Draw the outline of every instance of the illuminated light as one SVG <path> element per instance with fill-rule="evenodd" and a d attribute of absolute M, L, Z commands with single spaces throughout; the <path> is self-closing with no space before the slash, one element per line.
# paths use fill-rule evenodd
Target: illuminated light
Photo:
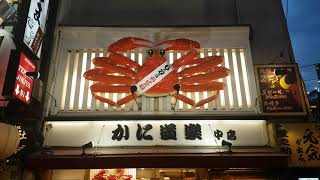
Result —
<path fill-rule="evenodd" d="M 91 109 L 92 95 L 89 91 L 87 101 L 87 109 Z M 91 54 L 91 61 L 94 57 L 95 59 L 95 52 L 94 50 Z M 94 63 L 93 65 L 92 60 L 90 64 L 90 69 L 93 69 L 94 67 Z M 91 81 L 89 81 L 89 87 L 94 83 Z"/>
<path fill-rule="evenodd" d="M 203 92 L 204 99 L 208 98 L 208 92 L 206 91 Z M 204 108 L 207 109 L 208 109 L 208 103 L 206 103 L 205 105 L 204 103 Z"/>
<path fill-rule="evenodd" d="M 183 103 L 180 99 L 179 102 L 179 109 L 183 109 Z M 177 59 L 181 58 L 181 53 L 178 52 L 176 55 L 177 55 Z M 179 72 L 183 69 L 181 68 L 179 68 L 178 71 Z"/>
<path fill-rule="evenodd" d="M 218 48 L 216 51 L 216 56 L 220 56 L 220 52 Z"/>
<path fill-rule="evenodd" d="M 307 92 L 308 95 L 310 92 Z"/>
<path fill-rule="evenodd" d="M 251 99 L 249 85 L 248 76 L 246 66 L 246 62 L 243 49 L 241 49 L 240 52 L 241 65 L 242 67 L 244 86 L 246 98 L 248 108 L 251 108 L 252 104 L 251 103 Z"/>
<path fill-rule="evenodd" d="M 200 58 L 204 58 L 204 51 L 202 49 L 200 52 Z M 209 53 L 208 51 L 208 55 L 209 57 Z"/>
<path fill-rule="evenodd" d="M 243 104 L 242 103 L 242 99 L 240 85 L 239 72 L 237 62 L 236 52 L 235 49 L 232 49 L 232 57 L 233 61 L 234 73 L 235 77 L 236 89 L 238 102 L 239 108 L 242 108 Z"/>
<path fill-rule="evenodd" d="M 64 110 L 65 106 L 65 101 L 67 89 L 68 78 L 70 62 L 70 57 L 71 51 L 69 51 L 68 50 L 66 63 L 65 70 L 63 84 L 62 92 L 61 103 L 61 110 Z"/>
<path fill-rule="evenodd" d="M 230 75 L 228 76 L 227 77 L 227 87 L 229 99 L 230 108 L 233 109 L 234 107 L 234 103 L 233 96 L 232 87 Z M 225 48 L 224 52 L 225 66 L 228 69 L 230 69 L 228 54 L 228 52 Z"/>
<path fill-rule="evenodd" d="M 208 98 L 208 91 L 204 91 L 203 93 L 204 99 Z M 212 56 L 212 51 L 210 48 L 208 51 L 208 56 Z M 202 50 L 200 53 L 200 58 L 204 58 L 204 53 Z M 207 109 L 208 109 L 208 103 L 206 103 L 205 105 L 204 103 L 204 108 Z M 197 74 L 199 74 L 198 72 Z M 198 102 L 197 100 L 196 102 Z"/>
<path fill-rule="evenodd" d="M 224 90 L 220 90 L 219 92 L 220 96 L 221 106 L 223 108 L 225 108 L 225 103 Z M 221 78 L 217 81 L 222 82 L 223 82 L 223 79 Z"/>
<path fill-rule="evenodd" d="M 195 92 L 195 101 L 196 103 L 199 102 L 200 98 L 200 96 L 199 92 Z M 196 107 L 196 109 L 199 109 L 201 107 Z M 196 82 L 195 84 L 197 84 Z"/>
<path fill-rule="evenodd" d="M 173 62 L 173 52 L 171 51 L 169 51 L 169 61 L 171 65 Z"/>
<path fill-rule="evenodd" d="M 78 63 L 79 57 L 79 53 L 80 52 L 76 51 L 74 59 L 73 72 L 72 76 L 71 89 L 70 96 L 69 109 L 72 110 L 73 110 L 74 104 L 75 95 L 76 87 L 77 77 Z"/>
<path fill-rule="evenodd" d="M 170 180 L 170 177 L 165 177 L 162 179 L 166 180 Z"/>
<path fill-rule="evenodd" d="M 143 61 L 142 63 L 143 59 L 141 49 L 138 54 L 138 61 L 139 65 L 142 65 Z"/>
<path fill-rule="evenodd" d="M 124 93 L 122 93 L 121 96 L 123 98 L 127 95 Z M 124 108 L 125 106 L 125 104 L 121 105 L 121 108 Z"/>
<path fill-rule="evenodd" d="M 187 97 L 191 99 L 191 93 L 189 92 L 187 92 Z M 191 109 L 191 105 L 188 104 L 187 108 L 188 106 L 188 109 Z M 196 102 L 197 102 L 197 101 L 196 100 Z"/>
<path fill-rule="evenodd" d="M 79 100 L 78 107 L 79 110 L 82 110 L 83 101 L 84 91 L 85 78 L 83 77 L 81 77 L 80 84 Z M 86 50 L 83 54 L 82 62 L 81 75 L 83 75 L 84 74 L 86 70 L 87 58 L 87 53 Z"/>

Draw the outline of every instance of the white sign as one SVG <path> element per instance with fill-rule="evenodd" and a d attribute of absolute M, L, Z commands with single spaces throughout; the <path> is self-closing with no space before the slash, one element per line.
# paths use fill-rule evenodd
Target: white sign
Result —
<path fill-rule="evenodd" d="M 33 52 L 40 58 L 40 55 L 45 29 L 47 14 L 48 10 L 49 0 L 31 0 L 30 5 L 27 21 L 23 40 L 24 42 L 30 49 Z"/>
<path fill-rule="evenodd" d="M 137 88 L 138 94 L 142 94 L 147 91 L 159 82 L 164 78 L 171 72 L 173 71 L 173 69 L 168 62 L 164 62 L 164 63 L 154 70 L 140 81 L 136 84 Z"/>
<path fill-rule="evenodd" d="M 45 146 L 81 147 L 82 145 L 92 141 L 96 147 L 129 146 L 217 146 L 226 145 L 230 143 L 234 146 L 265 146 L 268 142 L 268 138 L 266 130 L 266 122 L 262 120 L 250 120 L 246 121 L 240 120 L 165 120 L 147 121 L 71 121 L 65 122 L 57 121 L 46 122 L 51 128 L 46 132 L 45 139 Z"/>

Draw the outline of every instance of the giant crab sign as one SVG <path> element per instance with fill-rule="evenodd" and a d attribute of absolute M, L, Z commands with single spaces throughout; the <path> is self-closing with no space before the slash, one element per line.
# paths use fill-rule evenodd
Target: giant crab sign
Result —
<path fill-rule="evenodd" d="M 95 82 L 90 86 L 91 92 L 95 98 L 112 106 L 120 106 L 131 101 L 136 99 L 138 96 L 143 95 L 150 97 L 157 97 L 170 95 L 186 103 L 195 107 L 201 106 L 215 99 L 218 95 L 219 90 L 223 90 L 224 86 L 223 82 L 215 81 L 229 75 L 229 69 L 218 65 L 223 62 L 223 56 L 211 56 L 199 58 L 200 43 L 187 39 L 181 39 L 169 40 L 156 44 L 146 39 L 131 37 L 127 37 L 119 40 L 109 46 L 108 49 L 109 57 L 95 57 L 92 61 L 96 68 L 88 70 L 84 74 L 84 78 Z M 142 66 L 121 53 L 137 48 L 148 48 L 147 52 L 147 56 Z M 215 94 L 197 102 L 179 93 L 181 91 L 187 92 L 218 91 Z M 187 53 L 185 55 L 170 64 L 165 57 L 165 52 L 171 50 Z M 115 102 L 110 99 L 99 95 L 99 93 L 129 93 L 129 95 Z M 161 49 L 164 45 L 168 45 L 168 47 Z M 178 72 L 179 68 L 183 68 L 183 70 Z"/>

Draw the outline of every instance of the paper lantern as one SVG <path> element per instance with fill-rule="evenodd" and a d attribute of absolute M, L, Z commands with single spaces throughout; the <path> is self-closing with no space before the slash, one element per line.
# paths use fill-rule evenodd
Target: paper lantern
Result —
<path fill-rule="evenodd" d="M 0 159 L 4 159 L 8 157 L 14 153 L 19 145 L 20 139 L 20 134 L 17 128 L 14 126 L 8 124 L 2 123 L 0 123 Z"/>

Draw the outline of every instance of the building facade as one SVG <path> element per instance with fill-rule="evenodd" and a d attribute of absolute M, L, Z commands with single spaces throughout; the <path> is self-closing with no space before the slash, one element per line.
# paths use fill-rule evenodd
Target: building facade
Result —
<path fill-rule="evenodd" d="M 43 179 L 173 179 L 286 179 L 308 177 L 314 177 L 319 159 L 317 134 L 320 129 L 305 127 L 300 139 L 306 147 L 303 151 L 306 161 L 303 165 L 292 165 L 292 155 L 296 148 L 290 148 L 293 141 L 285 138 L 292 136 L 285 123 L 307 121 L 308 108 L 304 89 L 294 57 L 280 0 L 273 0 L 258 2 L 252 0 L 216 1 L 165 1 L 151 2 L 143 0 L 135 1 L 71 1 L 56 1 L 49 11 L 58 21 L 48 22 L 50 32 L 48 49 L 44 49 L 45 55 L 40 56 L 44 87 L 40 101 L 41 116 L 36 118 L 41 126 L 43 140 L 41 148 L 28 155 L 25 165 L 33 175 Z M 284 128 L 288 134 L 283 135 Z M 312 147 L 308 144 L 311 138 Z"/>

